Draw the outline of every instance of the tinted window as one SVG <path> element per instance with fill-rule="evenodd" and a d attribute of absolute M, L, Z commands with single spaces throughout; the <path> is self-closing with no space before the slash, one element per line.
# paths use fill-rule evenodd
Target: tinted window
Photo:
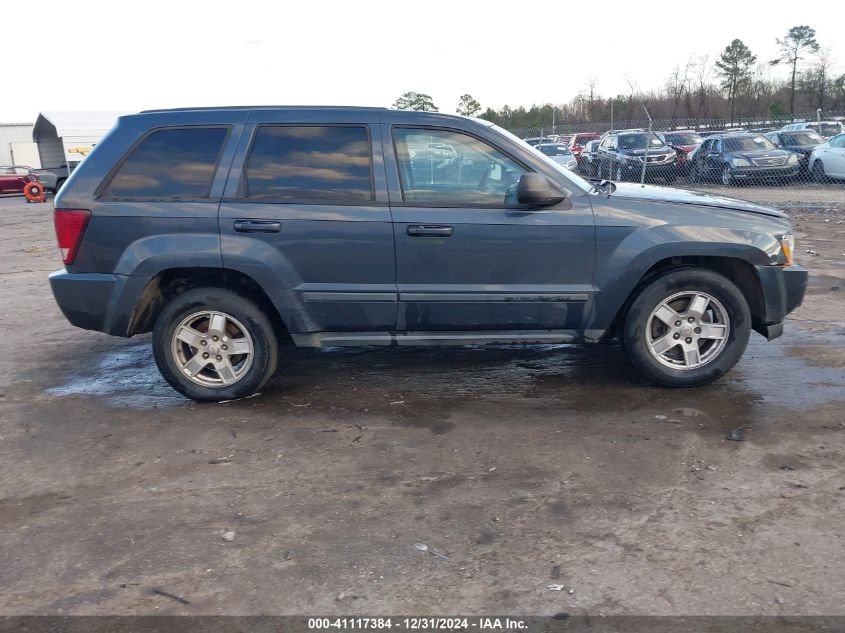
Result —
<path fill-rule="evenodd" d="M 573 155 L 571 151 L 567 145 L 559 144 L 541 144 L 536 147 L 545 155 L 550 156 Z"/>
<path fill-rule="evenodd" d="M 702 143 L 702 139 L 698 134 L 692 133 L 670 133 L 672 134 L 665 134 L 666 142 L 677 145 L 694 145 Z"/>
<path fill-rule="evenodd" d="M 780 136 L 782 144 L 796 146 L 811 146 L 823 143 L 824 139 L 818 134 L 811 130 L 782 133 Z M 770 140 L 777 142 L 775 138 Z"/>
<path fill-rule="evenodd" d="M 226 127 L 208 128 L 176 128 L 159 130 L 148 135 L 132 152 L 120 168 L 104 192 L 105 196 L 126 197 L 175 197 L 196 198 L 208 196 L 217 163 L 228 131 Z"/>
<path fill-rule="evenodd" d="M 845 135 L 841 135 L 831 139 L 830 144 L 831 147 L 841 148 L 845 148 Z"/>
<path fill-rule="evenodd" d="M 370 143 L 366 126 L 264 126 L 259 128 L 253 143 L 246 167 L 246 197 L 256 199 L 303 200 L 322 200 L 344 202 L 359 202 L 372 200 Z"/>
<path fill-rule="evenodd" d="M 619 147 L 624 150 L 637 149 L 645 149 L 647 143 L 650 148 L 658 148 L 663 146 L 665 144 L 656 135 L 638 134 L 627 134 L 619 137 Z"/>
<path fill-rule="evenodd" d="M 402 184 L 403 198 L 407 203 L 434 204 L 447 206 L 474 205 L 502 206 L 515 201 L 517 181 L 526 170 L 496 149 L 486 143 L 468 135 L 453 131 L 398 128 L 393 131 Z"/>
<path fill-rule="evenodd" d="M 724 139 L 724 143 L 725 151 L 729 152 L 748 151 L 759 151 L 775 149 L 775 146 L 767 139 L 761 136 L 738 136 Z"/>

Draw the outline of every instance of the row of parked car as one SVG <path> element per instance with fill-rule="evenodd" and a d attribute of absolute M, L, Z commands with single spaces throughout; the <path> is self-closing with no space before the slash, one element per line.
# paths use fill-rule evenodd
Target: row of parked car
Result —
<path fill-rule="evenodd" d="M 555 160 L 590 177 L 621 181 L 640 179 L 644 166 L 647 179 L 659 178 L 669 183 L 680 177 L 687 177 L 691 182 L 716 181 L 729 185 L 752 181 L 768 181 L 780 183 L 811 179 L 821 182 L 834 178 L 845 179 L 845 132 L 841 121 L 792 123 L 778 130 L 766 129 L 741 129 L 710 131 L 681 130 L 649 132 L 643 129 L 610 130 L 601 135 L 594 133 L 578 133 L 568 136 L 528 138 L 524 140 Z"/>

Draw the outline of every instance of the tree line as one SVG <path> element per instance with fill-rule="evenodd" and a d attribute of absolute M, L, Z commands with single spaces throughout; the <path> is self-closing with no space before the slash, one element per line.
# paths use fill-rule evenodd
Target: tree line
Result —
<path fill-rule="evenodd" d="M 780 51 L 776 59 L 761 61 L 741 39 L 733 39 L 715 60 L 707 56 L 692 56 L 674 68 L 661 87 L 647 91 L 640 89 L 635 78 L 625 77 L 629 90 L 610 98 L 600 95 L 598 78 L 590 78 L 579 94 L 567 103 L 557 105 L 547 104 L 483 109 L 480 103 L 467 93 L 461 96 L 455 110 L 459 115 L 478 116 L 510 129 L 549 126 L 553 123 L 624 121 L 642 120 L 642 106 L 646 106 L 654 119 L 668 120 L 687 119 L 715 119 L 733 123 L 739 119 L 792 117 L 801 112 L 845 110 L 845 73 L 835 73 L 836 65 L 831 53 L 816 40 L 815 30 L 808 25 L 790 27 L 784 37 L 776 39 Z M 430 95 L 407 91 L 392 106 L 396 108 L 426 111 L 439 111 Z M 786 68 L 786 79 L 773 76 L 774 68 Z"/>

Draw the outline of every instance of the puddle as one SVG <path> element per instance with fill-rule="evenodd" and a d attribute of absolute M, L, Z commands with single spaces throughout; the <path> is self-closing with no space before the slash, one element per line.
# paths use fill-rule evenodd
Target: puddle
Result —
<path fill-rule="evenodd" d="M 189 401 L 173 390 L 162 378 L 155 363 L 149 342 L 144 342 L 103 353 L 90 373 L 80 376 L 76 376 L 63 385 L 46 389 L 47 394 L 61 396 L 83 396 L 101 398 L 110 406 L 115 407 L 139 409 L 154 409 L 183 405 Z"/>
<path fill-rule="evenodd" d="M 619 345 L 508 345 L 479 347 L 283 349 L 279 375 L 264 389 L 260 401 L 265 405 L 284 408 L 309 402 L 310 410 L 340 409 L 379 412 L 395 419 L 400 424 L 430 426 L 436 433 L 448 432 L 450 415 L 456 407 L 472 406 L 476 401 L 502 402 L 504 406 L 528 406 L 535 410 L 591 412 L 626 411 L 641 409 L 669 411 L 685 407 L 716 419 L 764 417 L 770 407 L 802 409 L 845 400 L 845 369 L 842 362 L 843 347 L 830 348 L 830 336 L 794 329 L 771 344 L 754 335 L 744 357 L 732 372 L 712 385 L 694 389 L 673 390 L 653 386 L 632 368 Z M 189 402 L 166 385 L 156 367 L 148 341 L 102 353 L 89 373 L 46 391 L 55 396 L 77 395 L 103 399 L 108 406 L 150 409 L 178 406 Z"/>

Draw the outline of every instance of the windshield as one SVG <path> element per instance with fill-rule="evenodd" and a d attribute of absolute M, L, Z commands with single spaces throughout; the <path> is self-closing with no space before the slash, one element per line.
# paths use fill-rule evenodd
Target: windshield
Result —
<path fill-rule="evenodd" d="M 543 144 L 536 147 L 543 153 L 548 156 L 563 156 L 572 155 L 572 153 L 568 146 L 561 144 Z"/>
<path fill-rule="evenodd" d="M 774 145 L 767 139 L 761 136 L 740 136 L 738 137 L 729 137 L 724 139 L 724 150 L 727 152 L 750 151 L 759 151 L 776 149 Z"/>
<path fill-rule="evenodd" d="M 813 131 L 807 130 L 809 131 L 780 133 L 782 145 L 797 146 L 813 146 L 824 142 L 824 139 L 820 135 Z"/>
<path fill-rule="evenodd" d="M 843 132 L 843 127 L 841 122 L 822 122 L 820 123 L 814 123 L 809 126 L 823 136 L 830 137 L 837 135 Z"/>
<path fill-rule="evenodd" d="M 695 133 L 668 133 L 664 136 L 666 137 L 666 142 L 671 144 L 688 146 L 689 145 L 697 145 L 703 143 L 703 138 Z"/>
<path fill-rule="evenodd" d="M 573 187 L 578 188 L 584 191 L 588 191 L 593 188 L 593 185 L 559 163 L 554 161 L 543 154 L 538 152 L 540 158 L 545 164 L 553 169 L 559 174 L 564 177 L 567 182 L 571 183 Z M 536 148 L 517 136 L 502 128 L 494 124 L 490 128 L 501 134 L 521 146 L 535 150 Z"/>
<path fill-rule="evenodd" d="M 655 135 L 651 134 L 650 138 L 647 134 L 627 134 L 619 136 L 619 148 L 625 150 L 645 149 L 648 140 L 648 148 L 659 148 L 663 146 L 663 142 Z"/>

